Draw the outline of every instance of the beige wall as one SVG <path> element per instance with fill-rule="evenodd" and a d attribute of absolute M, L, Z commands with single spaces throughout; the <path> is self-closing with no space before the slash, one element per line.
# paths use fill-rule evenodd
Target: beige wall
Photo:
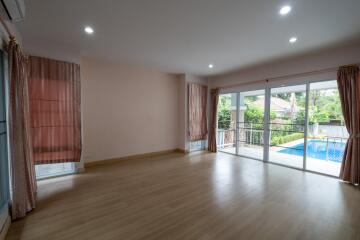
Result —
<path fill-rule="evenodd" d="M 348 64 L 360 63 L 360 42 L 354 42 L 338 47 L 330 48 L 322 50 L 310 52 L 310 53 L 290 58 L 275 60 L 269 62 L 230 73 L 216 76 L 208 77 L 210 88 L 232 86 L 239 84 L 240 85 L 244 82 L 248 82 L 283 76 L 295 74 L 298 74 L 332 68 Z M 278 84 L 289 84 L 297 80 L 292 77 L 282 79 Z M 335 72 L 328 75 L 332 78 L 336 77 L 336 70 Z M 261 84 L 255 84 L 254 88 L 262 88 Z M 303 81 L 300 78 L 298 82 Z"/>
<path fill-rule="evenodd" d="M 179 82 L 177 76 L 156 71 L 103 60 L 89 59 L 82 59 L 81 65 L 82 77 L 83 151 L 83 160 L 87 162 L 165 150 L 178 148 L 178 135 L 179 113 L 178 92 Z"/>

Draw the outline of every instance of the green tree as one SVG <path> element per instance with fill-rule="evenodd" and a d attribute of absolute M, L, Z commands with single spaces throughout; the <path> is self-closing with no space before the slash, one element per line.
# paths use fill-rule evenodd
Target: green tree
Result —
<path fill-rule="evenodd" d="M 291 93 L 276 93 L 278 94 L 273 94 L 272 97 L 274 97 L 279 98 L 284 100 L 289 101 L 291 96 Z"/>
<path fill-rule="evenodd" d="M 343 117 L 342 113 L 340 100 L 338 91 L 333 89 L 328 90 L 314 90 L 310 91 L 309 112 L 309 123 L 324 122 L 328 122 L 331 120 L 338 120 L 343 121 Z"/>
<path fill-rule="evenodd" d="M 221 129 L 229 129 L 231 124 L 231 113 L 230 109 L 231 103 L 231 97 L 226 95 L 223 95 L 219 97 L 218 114 L 218 128 Z"/>
<path fill-rule="evenodd" d="M 296 92 L 295 94 L 297 105 L 298 107 L 302 107 L 305 108 L 306 97 L 306 93 L 304 92 Z"/>
<path fill-rule="evenodd" d="M 305 111 L 301 111 L 299 112 L 298 112 L 295 118 L 295 123 L 298 124 L 305 124 Z"/>
<path fill-rule="evenodd" d="M 264 112 L 261 108 L 249 105 L 247 105 L 247 109 L 246 109 L 244 118 L 245 122 L 258 123 L 263 123 L 264 116 Z M 273 120 L 276 118 L 276 113 L 272 111 L 270 113 L 270 119 Z"/>
<path fill-rule="evenodd" d="M 247 107 L 246 111 L 245 112 L 244 118 L 245 122 L 256 123 L 263 123 L 264 113 L 260 108 L 256 107 Z"/>

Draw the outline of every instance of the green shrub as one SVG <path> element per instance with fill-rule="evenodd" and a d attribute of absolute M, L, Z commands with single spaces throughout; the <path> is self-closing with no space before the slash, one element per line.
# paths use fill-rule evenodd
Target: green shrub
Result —
<path fill-rule="evenodd" d="M 282 136 L 273 136 L 272 135 L 270 144 L 275 146 L 290 142 L 296 140 L 300 139 L 304 137 L 304 134 L 302 133 L 293 133 L 288 135 Z"/>

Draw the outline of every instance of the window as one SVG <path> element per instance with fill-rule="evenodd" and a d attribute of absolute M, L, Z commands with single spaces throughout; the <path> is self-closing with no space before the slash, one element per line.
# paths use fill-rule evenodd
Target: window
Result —
<path fill-rule="evenodd" d="M 77 164 L 75 163 L 57 163 L 55 164 L 49 164 L 35 165 L 36 174 L 36 178 L 38 179 L 42 179 L 52 177 L 69 174 L 76 173 L 77 171 Z"/>
<path fill-rule="evenodd" d="M 190 152 L 196 151 L 200 151 L 205 150 L 206 146 L 206 140 L 200 140 L 198 141 L 191 141 L 190 144 Z"/>
<path fill-rule="evenodd" d="M 81 153 L 81 142 L 80 79 L 80 67 L 76 64 L 31 56 L 29 58 L 29 87 L 30 109 L 30 119 L 32 146 L 37 178 L 41 178 L 54 176 L 76 172 L 77 164 L 73 164 L 80 161 Z"/>

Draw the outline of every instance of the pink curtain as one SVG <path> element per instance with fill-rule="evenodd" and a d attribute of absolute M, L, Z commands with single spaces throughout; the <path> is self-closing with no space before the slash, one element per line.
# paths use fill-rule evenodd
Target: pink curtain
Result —
<path fill-rule="evenodd" d="M 28 87 L 26 65 L 26 59 L 14 38 L 12 38 L 8 46 L 8 52 L 10 73 L 9 80 L 10 84 L 9 119 L 9 135 L 10 141 L 11 163 L 12 193 L 12 201 L 11 205 L 12 219 L 20 218 L 25 216 L 27 212 L 32 210 L 35 206 L 36 193 L 37 189 L 33 159 L 31 148 L 30 130 L 29 121 L 29 104 Z"/>
<path fill-rule="evenodd" d="M 216 130 L 217 128 L 217 112 L 219 96 L 219 89 L 212 89 L 210 93 L 210 109 L 211 107 L 210 114 L 209 134 L 208 141 L 208 150 L 212 152 L 217 152 Z"/>
<path fill-rule="evenodd" d="M 30 100 L 31 132 L 35 164 L 45 164 L 71 162 L 79 162 L 81 155 L 81 136 L 80 85 L 80 66 L 76 64 L 32 56 L 29 56 L 29 80 Z"/>
<path fill-rule="evenodd" d="M 189 137 L 190 141 L 205 140 L 207 136 L 207 117 L 206 113 L 207 105 L 207 86 L 191 83 L 188 88 L 189 89 L 188 93 L 189 105 Z"/>
<path fill-rule="evenodd" d="M 345 124 L 348 131 L 350 135 L 348 140 L 346 146 L 341 167 L 340 178 L 345 181 L 349 182 L 353 184 L 360 184 L 360 83 L 359 66 L 347 66 L 339 68 L 337 80 L 339 92 Z"/>

